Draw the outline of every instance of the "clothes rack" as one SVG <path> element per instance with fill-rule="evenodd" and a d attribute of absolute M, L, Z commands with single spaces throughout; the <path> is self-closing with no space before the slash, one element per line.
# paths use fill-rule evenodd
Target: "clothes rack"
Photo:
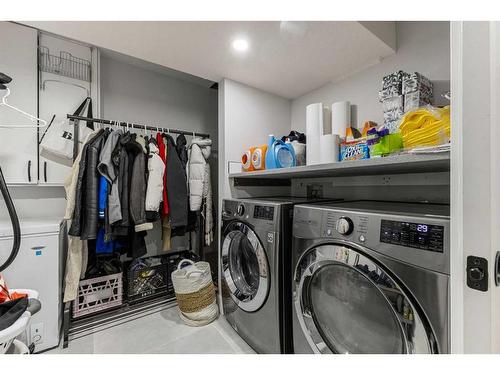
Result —
<path fill-rule="evenodd" d="M 156 131 L 160 130 L 163 132 L 167 131 L 168 133 L 179 134 L 194 136 L 198 136 L 204 138 L 210 138 L 210 135 L 206 133 L 194 132 L 176 129 L 172 129 L 167 127 L 156 126 L 152 126 L 134 123 L 130 123 L 121 121 L 117 121 L 95 118 L 67 114 L 67 118 L 73 122 L 74 130 L 74 137 L 73 141 L 74 143 L 73 160 L 75 160 L 78 153 L 79 133 L 79 129 L 78 125 L 79 121 L 93 122 L 108 125 L 125 127 L 138 129 L 143 130 Z"/>

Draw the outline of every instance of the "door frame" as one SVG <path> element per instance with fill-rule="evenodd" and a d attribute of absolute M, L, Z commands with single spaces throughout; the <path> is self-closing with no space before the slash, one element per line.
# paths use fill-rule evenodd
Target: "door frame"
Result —
<path fill-rule="evenodd" d="M 500 101 L 500 91 L 496 88 L 500 83 L 500 67 L 495 63 L 500 60 L 500 24 L 496 22 L 468 22 L 456 21 L 451 23 L 451 82 L 452 100 L 451 104 L 452 120 L 451 181 L 451 279 L 450 285 L 451 305 L 450 320 L 452 353 L 500 353 L 500 288 L 496 288 L 493 272 L 496 252 L 500 247 L 500 234 L 497 228 L 500 224 L 500 199 L 497 192 L 500 188 L 500 172 L 498 168 L 500 154 L 496 140 L 500 134 L 497 124 Z M 488 259 L 488 292 L 482 292 L 466 287 L 466 259 L 470 254 Z"/>

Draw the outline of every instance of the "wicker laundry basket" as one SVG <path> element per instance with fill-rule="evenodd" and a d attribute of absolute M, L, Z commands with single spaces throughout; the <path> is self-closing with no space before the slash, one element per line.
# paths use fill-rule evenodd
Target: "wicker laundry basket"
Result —
<path fill-rule="evenodd" d="M 190 260 L 182 260 L 178 265 L 176 270 L 172 274 L 172 281 L 180 313 L 180 317 L 187 325 L 194 326 L 200 326 L 208 324 L 215 320 L 218 315 L 218 307 L 216 301 L 216 296 L 209 263 L 205 262 L 194 262 Z M 182 268 L 188 262 L 189 266 Z"/>

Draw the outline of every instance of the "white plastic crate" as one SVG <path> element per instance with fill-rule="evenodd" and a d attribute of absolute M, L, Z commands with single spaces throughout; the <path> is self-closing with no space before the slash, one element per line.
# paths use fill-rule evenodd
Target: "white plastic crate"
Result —
<path fill-rule="evenodd" d="M 76 318 L 99 312 L 122 305 L 123 297 L 123 288 L 122 273 L 114 274 L 80 281 L 78 289 L 78 295 L 76 299 L 73 303 L 73 317 Z"/>

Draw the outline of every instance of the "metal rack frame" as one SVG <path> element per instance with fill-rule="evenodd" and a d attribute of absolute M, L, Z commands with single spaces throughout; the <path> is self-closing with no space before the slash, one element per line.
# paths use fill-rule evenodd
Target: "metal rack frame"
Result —
<path fill-rule="evenodd" d="M 74 130 L 74 136 L 73 140 L 74 144 L 73 155 L 73 160 L 75 160 L 77 156 L 78 152 L 79 136 L 79 126 L 78 128 L 79 121 L 93 122 L 103 124 L 105 125 L 118 126 L 137 129 L 153 131 L 159 131 L 176 134 L 180 134 L 194 136 L 198 136 L 204 138 L 210 138 L 210 135 L 207 133 L 184 131 L 186 130 L 173 129 L 168 127 L 158 126 L 153 126 L 141 124 L 124 122 L 122 121 L 116 121 L 97 118 L 92 118 L 67 114 L 67 118 L 73 122 Z"/>

